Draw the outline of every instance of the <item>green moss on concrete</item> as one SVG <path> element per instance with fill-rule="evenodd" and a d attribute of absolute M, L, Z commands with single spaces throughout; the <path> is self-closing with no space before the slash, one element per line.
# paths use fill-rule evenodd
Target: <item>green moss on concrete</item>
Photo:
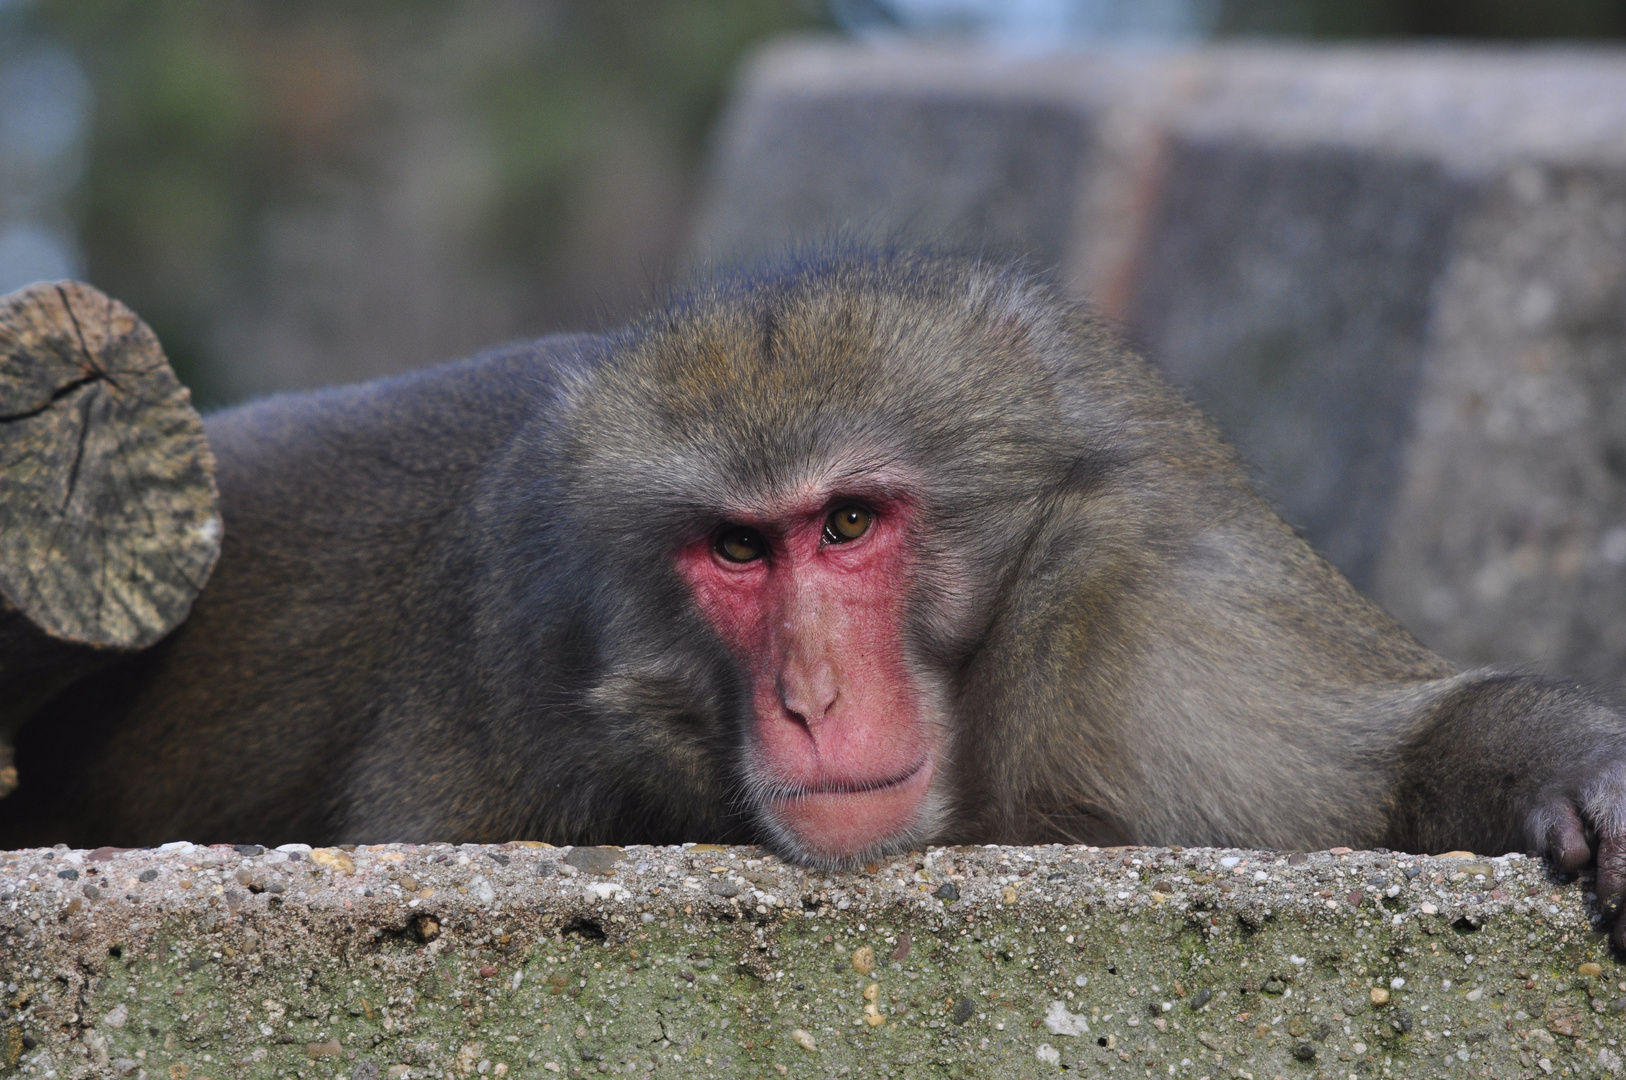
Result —
<path fill-rule="evenodd" d="M 576 855 L 550 849 L 441 846 L 316 853 L 326 864 L 269 853 L 245 858 L 228 848 L 118 853 L 23 852 L 0 859 L 0 982 L 5 988 L 0 1067 L 20 1076 L 274 1077 L 575 1076 L 597 1073 L 715 1076 L 1242 1076 L 1263 1077 L 1596 1075 L 1618 1071 L 1626 977 L 1591 924 L 1582 884 L 1557 885 L 1530 859 L 1456 860 L 1360 853 L 1283 857 L 1264 853 L 1073 848 L 932 850 L 851 875 L 805 873 L 746 849 L 633 849 Z"/>

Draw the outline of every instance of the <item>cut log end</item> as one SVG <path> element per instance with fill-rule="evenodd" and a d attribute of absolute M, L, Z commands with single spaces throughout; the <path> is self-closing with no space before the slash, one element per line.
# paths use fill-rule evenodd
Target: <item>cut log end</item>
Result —
<path fill-rule="evenodd" d="M 43 283 L 0 298 L 0 608 L 10 607 L 51 639 L 107 649 L 134 650 L 155 643 L 184 620 L 219 556 L 222 531 L 212 457 L 188 392 L 175 378 L 152 331 L 127 307 L 86 284 Z"/>

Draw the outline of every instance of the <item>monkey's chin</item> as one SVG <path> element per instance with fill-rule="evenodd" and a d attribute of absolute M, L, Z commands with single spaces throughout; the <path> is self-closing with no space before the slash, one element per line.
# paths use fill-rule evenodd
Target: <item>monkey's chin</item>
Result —
<path fill-rule="evenodd" d="M 784 855 L 805 864 L 839 867 L 908 847 L 921 832 L 924 818 L 935 816 L 928 813 L 936 762 L 929 756 L 909 774 L 897 780 L 870 788 L 813 790 L 771 800 L 765 809 Z"/>

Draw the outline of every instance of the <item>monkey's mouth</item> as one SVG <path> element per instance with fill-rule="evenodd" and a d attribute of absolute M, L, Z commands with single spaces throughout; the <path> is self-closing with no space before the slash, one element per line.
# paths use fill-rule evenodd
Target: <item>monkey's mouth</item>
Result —
<path fill-rule="evenodd" d="M 929 753 L 907 768 L 876 780 L 839 780 L 799 786 L 785 786 L 774 793 L 767 806 L 770 814 L 810 856 L 819 859 L 850 859 L 886 846 L 893 839 L 912 830 L 935 774 L 934 756 Z"/>
<path fill-rule="evenodd" d="M 838 781 L 815 785 L 788 788 L 776 795 L 776 801 L 787 801 L 816 795 L 856 795 L 882 791 L 904 785 L 929 765 L 931 761 L 930 755 L 926 755 L 914 764 L 896 775 L 875 781 Z"/>

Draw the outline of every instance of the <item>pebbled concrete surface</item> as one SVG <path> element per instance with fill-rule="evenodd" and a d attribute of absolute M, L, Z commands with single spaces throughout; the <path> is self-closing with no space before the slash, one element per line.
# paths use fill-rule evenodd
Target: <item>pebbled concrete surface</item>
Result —
<path fill-rule="evenodd" d="M 1430 857 L 1341 850 L 1319 853 L 1078 847 L 929 849 L 841 875 L 790 868 L 757 849 L 410 845 L 281 851 L 176 844 L 157 850 L 0 852 L 0 1075 L 198 1080 L 231 1077 L 556 1077 L 599 1073 L 743 1077 L 948 1076 L 1379 1077 L 1613 1075 L 1621 1071 L 1626 975 L 1592 924 L 1584 879 L 1562 884 L 1527 857 Z"/>

